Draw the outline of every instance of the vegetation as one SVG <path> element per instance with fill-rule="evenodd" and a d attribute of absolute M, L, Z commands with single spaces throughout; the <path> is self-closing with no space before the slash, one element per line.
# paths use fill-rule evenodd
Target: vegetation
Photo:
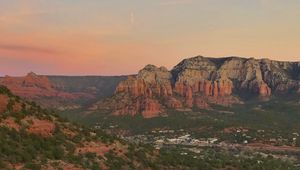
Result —
<path fill-rule="evenodd" d="M 129 135 L 146 135 L 148 139 L 153 141 L 162 135 L 166 138 L 175 138 L 185 133 L 191 134 L 193 138 L 199 139 L 212 138 L 218 138 L 218 142 L 235 143 L 243 146 L 245 143 L 262 143 L 277 146 L 283 146 L 300 147 L 300 128 L 299 124 L 300 116 L 299 112 L 300 108 L 300 95 L 290 95 L 286 96 L 273 96 L 269 101 L 260 101 L 256 99 L 251 100 L 244 104 L 240 105 L 235 105 L 231 107 L 213 106 L 213 110 L 206 110 L 194 108 L 192 111 L 183 111 L 167 110 L 168 117 L 159 117 L 148 119 L 144 119 L 141 115 L 131 116 L 111 116 L 107 113 L 96 112 L 84 116 L 81 111 L 77 112 L 77 121 L 93 127 L 93 126 L 100 127 L 115 135 L 128 129 Z M 158 165 L 181 167 L 193 167 L 196 169 L 219 169 L 221 164 L 223 169 L 289 169 L 298 169 L 287 162 L 282 162 L 272 156 L 277 154 L 288 155 L 297 159 L 294 164 L 300 163 L 299 154 L 288 152 L 278 152 L 264 151 L 268 157 L 252 153 L 251 156 L 244 155 L 236 157 L 241 154 L 234 151 L 219 151 L 216 153 L 209 152 L 205 155 L 213 162 L 206 160 L 204 155 L 196 155 L 191 154 L 185 155 L 180 155 L 182 148 L 177 148 L 170 150 L 163 147 L 161 153 Z M 174 134 L 168 134 L 152 133 L 152 131 L 160 131 L 163 130 L 172 130 Z M 218 155 L 222 158 L 210 157 L 209 154 Z M 62 115 L 68 117 L 69 113 L 65 111 Z M 193 158 L 195 155 L 198 159 Z"/>
<path fill-rule="evenodd" d="M 185 150 L 181 150 L 177 148 L 167 148 L 161 150 L 160 163 L 166 166 L 176 167 L 180 166 L 181 167 L 188 167 L 192 169 L 203 169 L 207 170 L 220 169 L 243 169 L 247 170 L 258 169 L 270 170 L 279 169 L 298 169 L 291 164 L 292 163 L 280 161 L 272 157 L 264 157 L 259 154 L 254 154 L 246 153 L 242 156 L 236 156 L 230 153 L 218 150 L 219 149 L 207 149 L 199 154 L 189 152 Z"/>
<path fill-rule="evenodd" d="M 1 86 L 0 89 L 0 95 L 8 96 L 8 103 L 5 112 L 0 113 L 0 169 L 9 169 L 21 164 L 26 169 L 39 169 L 47 167 L 52 167 L 56 169 L 63 168 L 63 164 L 62 163 L 80 167 L 86 169 L 99 169 L 104 166 L 105 166 L 111 169 L 127 167 L 127 166 L 136 167 L 131 163 L 134 159 L 137 162 L 144 162 L 148 158 L 134 156 L 129 160 L 126 156 L 118 154 L 120 152 L 126 152 L 121 149 L 127 147 L 127 144 L 123 141 L 107 134 L 99 130 L 95 131 L 78 125 L 72 124 L 52 113 L 42 108 L 33 102 L 26 102 L 15 96 L 7 89 Z M 55 124 L 55 129 L 48 137 L 38 133 L 31 133 L 28 128 L 33 124 L 32 120 L 43 120 Z M 104 144 L 110 149 L 107 153 L 103 152 L 104 158 L 95 152 L 78 152 L 78 148 L 85 147 L 85 144 L 91 142 L 96 142 Z M 10 125 L 4 122 L 8 120 L 13 120 Z M 70 135 L 64 131 L 66 130 L 74 134 Z M 119 145 L 120 150 L 113 146 Z M 21 106 L 21 109 L 16 109 L 18 105 Z M 135 152 L 135 148 L 130 151 Z M 18 128 L 11 125 L 14 125 L 20 127 Z M 142 163 L 140 166 L 145 167 Z"/>
<path fill-rule="evenodd" d="M 169 147 L 156 150 L 150 145 L 140 144 L 131 144 L 108 134 L 100 130 L 95 130 L 71 123 L 51 112 L 40 107 L 35 103 L 25 101 L 14 95 L 4 87 L 0 87 L 0 95 L 8 96 L 8 103 L 5 111 L 0 114 L 0 169 L 12 169 L 17 165 L 23 166 L 23 168 L 37 170 L 44 168 L 62 169 L 67 164 L 74 167 L 80 167 L 84 169 L 98 170 L 103 168 L 114 169 L 206 169 L 287 169 L 298 169 L 287 161 L 282 161 L 272 157 L 267 157 L 257 154 L 245 153 L 239 156 L 232 152 L 215 149 L 205 148 L 199 153 L 195 153 L 181 147 Z M 214 114 L 209 115 L 195 112 L 185 113 L 174 112 L 168 119 L 164 118 L 157 118 L 145 120 L 139 116 L 129 119 L 129 117 L 120 117 L 118 120 L 113 117 L 107 117 L 107 127 L 115 123 L 119 123 L 119 128 L 125 128 L 140 129 L 135 131 L 135 133 L 140 133 L 145 130 L 149 130 L 154 127 L 185 128 L 197 127 L 198 122 L 203 125 L 215 124 L 214 129 L 222 129 L 228 125 L 216 119 L 218 115 Z M 56 126 L 49 136 L 30 132 L 29 128 L 34 124 L 34 120 L 42 120 L 53 123 Z M 84 152 L 79 152 L 80 148 L 85 148 L 87 143 L 99 143 L 109 149 L 101 153 L 91 150 Z M 19 128 L 8 125 L 5 121 L 12 120 Z M 188 118 L 186 114 L 190 114 L 194 118 Z M 133 121 L 134 125 L 129 125 L 128 121 Z M 233 120 L 229 115 L 227 120 Z M 173 123 L 180 123 L 177 126 Z M 142 122 L 148 121 L 147 124 Z"/>
<path fill-rule="evenodd" d="M 282 141 L 281 145 L 292 145 L 292 139 L 297 136 L 292 133 L 300 133 L 300 129 L 299 122 L 300 118 L 299 109 L 300 111 L 299 95 L 291 95 L 287 96 L 274 96 L 271 100 L 263 102 L 254 100 L 241 105 L 236 105 L 229 107 L 214 106 L 212 110 L 203 110 L 195 108 L 191 111 L 182 112 L 173 110 L 167 110 L 168 117 L 158 117 L 150 119 L 144 119 L 141 115 L 131 116 L 110 116 L 109 113 L 105 113 L 97 112 L 89 114 L 82 114 L 82 109 L 71 113 L 67 111 L 61 113 L 61 115 L 73 121 L 82 123 L 88 126 L 99 126 L 104 129 L 110 129 L 113 125 L 115 130 L 129 130 L 131 134 L 144 134 L 150 132 L 154 129 L 169 129 L 178 130 L 183 129 L 191 133 L 196 137 L 204 138 L 217 136 L 219 138 L 223 141 L 238 143 L 242 143 L 245 139 L 242 134 L 230 133 L 224 133 L 224 129 L 229 128 L 242 128 L 247 129 L 246 136 L 250 136 L 260 141 L 268 141 L 274 139 L 286 139 L 289 141 Z M 200 130 L 204 128 L 205 130 Z"/>

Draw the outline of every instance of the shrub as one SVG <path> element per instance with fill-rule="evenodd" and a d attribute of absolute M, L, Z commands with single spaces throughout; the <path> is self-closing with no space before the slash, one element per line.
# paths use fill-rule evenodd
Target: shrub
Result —
<path fill-rule="evenodd" d="M 41 165 L 30 162 L 29 162 L 25 163 L 24 169 L 25 168 L 33 170 L 40 170 L 41 169 Z"/>

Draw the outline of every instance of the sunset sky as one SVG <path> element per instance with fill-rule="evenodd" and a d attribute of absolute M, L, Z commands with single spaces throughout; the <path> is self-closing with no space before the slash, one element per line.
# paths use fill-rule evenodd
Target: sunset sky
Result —
<path fill-rule="evenodd" d="M 275 59 L 282 60 L 300 61 L 300 0 L 0 0 L 0 75 L 23 75 L 31 71 L 41 74 L 78 75 L 118 75 L 135 73 L 147 64 L 163 65 L 170 69 L 184 58 L 200 55 L 216 57 L 229 56 L 238 56 Z"/>

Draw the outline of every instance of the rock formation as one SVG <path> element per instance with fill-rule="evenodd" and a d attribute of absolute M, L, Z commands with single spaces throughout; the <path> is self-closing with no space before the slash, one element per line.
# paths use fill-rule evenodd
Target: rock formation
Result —
<path fill-rule="evenodd" d="M 265 83 L 263 83 L 259 85 L 259 95 L 263 97 L 270 96 L 271 94 L 271 88 Z"/>
<path fill-rule="evenodd" d="M 146 99 L 143 104 L 142 111 L 142 115 L 146 118 L 150 118 L 158 116 L 161 111 L 161 107 L 158 101 L 156 100 L 150 99 Z"/>
<path fill-rule="evenodd" d="M 5 86 L 11 90 L 11 91 L 17 95 L 27 99 L 35 101 L 47 107 L 47 106 L 52 107 L 61 106 L 59 102 L 66 101 L 73 101 L 80 98 L 92 98 L 92 96 L 88 94 L 80 93 L 71 93 L 58 90 L 57 90 L 55 85 L 49 80 L 47 76 L 38 75 L 32 72 L 25 75 L 27 76 L 21 77 L 15 77 L 5 76 L 5 77 L 1 79 L 0 84 Z"/>
<path fill-rule="evenodd" d="M 62 95 L 62 94 L 58 94 L 57 92 L 46 76 L 42 76 L 36 75 L 37 74 L 30 72 L 32 73 L 28 73 L 25 77 L 14 77 L 6 76 L 2 79 L 1 84 L 7 87 L 16 94 L 22 96 L 26 96 L 26 98 L 31 98 L 29 99 L 35 98 L 42 95 L 50 97 L 53 96 Z M 64 94 L 67 98 L 67 94 Z"/>
<path fill-rule="evenodd" d="M 125 115 L 123 114 L 135 115 L 141 112 L 143 116 L 148 118 L 157 116 L 161 113 L 163 109 L 160 103 L 156 98 L 167 98 L 173 94 L 172 90 L 171 81 L 171 74 L 166 68 L 162 67 L 158 68 L 152 65 L 148 65 L 143 69 L 141 70 L 137 76 L 131 76 L 126 80 L 120 83 L 116 89 L 115 95 L 124 94 L 130 99 L 123 101 L 126 103 L 119 102 L 116 110 L 115 115 Z M 169 99 L 168 104 L 171 106 L 178 107 L 182 104 L 175 100 Z M 128 100 L 134 101 L 131 106 L 120 107 L 120 105 L 127 105 Z"/>
<path fill-rule="evenodd" d="M 157 116 L 162 113 L 167 109 L 176 109 L 197 107 L 200 108 L 209 109 L 211 104 L 215 104 L 229 106 L 235 103 L 241 103 L 241 95 L 262 97 L 267 98 L 274 93 L 284 93 L 292 91 L 290 90 L 300 91 L 299 85 L 300 75 L 300 63 L 296 62 L 286 62 L 274 61 L 266 59 L 260 59 L 232 57 L 222 58 L 210 58 L 198 56 L 192 58 L 186 59 L 181 62 L 170 71 L 163 67 L 158 68 L 152 65 L 148 65 L 135 76 L 132 76 L 119 84 L 115 92 L 115 96 L 119 96 L 119 104 L 115 101 L 117 110 L 115 113 L 125 115 L 127 114 L 132 115 L 141 114 L 145 117 L 152 117 Z"/>

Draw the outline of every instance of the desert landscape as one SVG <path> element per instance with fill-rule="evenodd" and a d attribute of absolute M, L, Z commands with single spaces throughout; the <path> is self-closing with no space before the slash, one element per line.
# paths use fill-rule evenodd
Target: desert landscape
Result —
<path fill-rule="evenodd" d="M 299 12 L 300 2 L 293 0 L 282 1 L 256 0 L 173 0 L 129 1 L 113 0 L 109 1 L 29 0 L 0 1 L 0 170 L 254 170 L 300 170 L 300 164 L 300 31 Z"/>

